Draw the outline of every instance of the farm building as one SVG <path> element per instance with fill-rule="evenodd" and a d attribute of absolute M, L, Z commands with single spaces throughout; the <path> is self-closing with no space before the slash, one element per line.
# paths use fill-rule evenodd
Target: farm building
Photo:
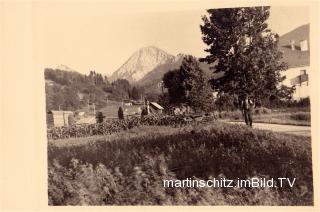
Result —
<path fill-rule="evenodd" d="M 151 113 L 163 113 L 164 108 L 157 103 L 155 102 L 150 102 L 149 106 L 150 106 L 149 108 Z"/>
<path fill-rule="evenodd" d="M 47 126 L 49 127 L 56 126 L 54 127 L 64 126 L 68 126 L 73 123 L 71 123 L 73 119 L 73 112 L 71 111 L 56 111 L 52 110 L 47 112 Z"/>

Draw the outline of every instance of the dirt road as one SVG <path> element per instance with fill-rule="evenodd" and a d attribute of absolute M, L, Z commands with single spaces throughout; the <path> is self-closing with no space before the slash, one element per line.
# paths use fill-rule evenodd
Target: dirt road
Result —
<path fill-rule="evenodd" d="M 270 130 L 272 131 L 285 133 L 298 135 L 307 136 L 311 136 L 311 127 L 309 126 L 302 126 L 286 125 L 278 124 L 260 123 L 253 123 L 253 128 L 266 130 Z M 229 122 L 227 123 L 238 124 L 246 124 L 243 122 Z"/>

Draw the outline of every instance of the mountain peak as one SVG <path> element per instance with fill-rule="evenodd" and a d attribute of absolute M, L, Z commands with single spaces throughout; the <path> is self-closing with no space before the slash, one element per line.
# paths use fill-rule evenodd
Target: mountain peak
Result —
<path fill-rule="evenodd" d="M 59 69 L 60 70 L 74 72 L 75 70 L 63 64 L 58 65 L 55 69 Z"/>
<path fill-rule="evenodd" d="M 159 54 L 166 55 L 170 55 L 170 54 L 163 50 L 155 46 L 145 46 L 147 47 L 143 47 L 136 51 L 136 53 L 140 54 L 144 54 L 152 56 L 157 56 Z"/>
<path fill-rule="evenodd" d="M 160 65 L 174 60 L 174 56 L 169 54 L 163 50 L 157 47 L 153 46 L 148 46 L 140 49 L 135 52 L 131 56 L 118 70 L 113 73 L 111 77 L 110 76 L 111 81 L 118 79 L 127 79 L 129 82 L 134 83 L 142 79 L 145 75 L 151 71 L 156 67 Z"/>
<path fill-rule="evenodd" d="M 146 50 L 150 49 L 161 50 L 161 49 L 155 46 L 151 46 L 153 45 L 149 46 L 146 46 L 139 49 L 140 50 Z"/>

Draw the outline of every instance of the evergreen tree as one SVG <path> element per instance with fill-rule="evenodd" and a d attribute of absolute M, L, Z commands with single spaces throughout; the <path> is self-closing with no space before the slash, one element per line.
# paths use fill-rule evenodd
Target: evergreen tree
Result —
<path fill-rule="evenodd" d="M 212 92 L 210 88 L 204 73 L 199 66 L 197 59 L 192 56 L 185 56 L 182 62 L 180 69 L 167 72 L 163 77 L 164 87 L 168 88 L 169 100 L 170 104 L 179 104 L 184 103 L 189 106 L 196 110 L 203 111 L 207 111 L 212 108 L 213 102 Z"/>
<path fill-rule="evenodd" d="M 105 117 L 102 112 L 98 111 L 96 114 L 96 123 L 103 123 L 103 121 Z"/>
<path fill-rule="evenodd" d="M 63 89 L 64 97 L 64 108 L 68 110 L 75 110 L 79 108 L 80 104 L 79 97 L 78 99 L 77 93 L 74 88 L 69 87 L 67 87 Z"/>
<path fill-rule="evenodd" d="M 132 89 L 131 94 L 131 96 L 134 100 L 138 100 L 140 98 L 139 89 L 138 91 L 137 87 L 134 86 Z"/>
<path fill-rule="evenodd" d="M 120 106 L 118 110 L 118 118 L 122 120 L 124 119 L 124 112 L 122 107 Z"/>
<path fill-rule="evenodd" d="M 186 102 L 186 91 L 183 84 L 183 79 L 179 70 L 179 69 L 175 70 L 172 70 L 166 73 L 163 77 L 164 87 L 168 89 L 169 99 L 170 104 L 177 105 Z"/>

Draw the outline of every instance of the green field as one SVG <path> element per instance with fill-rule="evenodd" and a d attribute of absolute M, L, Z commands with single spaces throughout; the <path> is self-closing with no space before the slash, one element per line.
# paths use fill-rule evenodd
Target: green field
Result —
<path fill-rule="evenodd" d="M 217 122 L 206 123 L 174 128 L 167 126 L 143 126 L 107 136 L 98 136 L 85 138 L 48 141 L 48 176 L 49 205 L 313 205 L 313 195 L 311 145 L 310 137 L 305 137 L 275 133 L 268 131 L 256 130 L 241 126 Z M 162 179 L 184 179 L 188 177 L 194 179 L 209 179 L 223 177 L 230 179 L 245 179 L 255 177 L 276 178 L 281 177 L 296 178 L 296 183 L 292 188 L 287 186 L 282 188 L 163 188 Z"/>

